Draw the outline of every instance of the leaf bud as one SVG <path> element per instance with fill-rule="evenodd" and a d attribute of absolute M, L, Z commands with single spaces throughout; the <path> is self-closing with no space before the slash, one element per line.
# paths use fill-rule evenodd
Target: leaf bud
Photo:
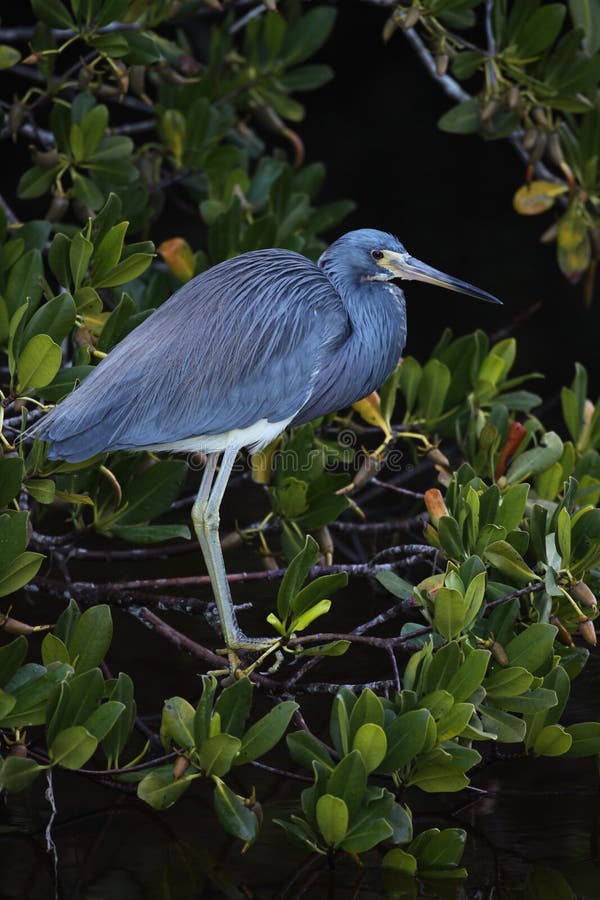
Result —
<path fill-rule="evenodd" d="M 140 96 L 144 94 L 145 86 L 145 80 L 146 68 L 142 65 L 132 65 L 129 70 L 129 75 L 131 90 L 136 96 Z"/>
<path fill-rule="evenodd" d="M 15 741 L 15 743 L 11 744 L 10 748 L 8 752 L 8 756 L 24 758 L 28 756 L 28 753 L 26 745 L 20 741 Z"/>
<path fill-rule="evenodd" d="M 585 642 L 591 646 L 597 646 L 597 637 L 595 628 L 593 622 L 588 618 L 579 622 L 578 631 L 585 641 Z"/>
<path fill-rule="evenodd" d="M 412 6 L 406 13 L 402 25 L 403 30 L 407 31 L 414 27 L 417 24 L 421 17 L 421 13 L 420 10 Z"/>
<path fill-rule="evenodd" d="M 48 222 L 57 222 L 62 220 L 69 206 L 69 198 L 64 195 L 55 195 L 51 202 L 45 217 Z"/>
<path fill-rule="evenodd" d="M 179 755 L 176 759 L 173 765 L 173 779 L 176 781 L 183 777 L 190 764 L 189 760 L 184 755 Z"/>
<path fill-rule="evenodd" d="M 557 638 L 558 641 L 565 646 L 570 647 L 574 645 L 574 642 L 571 634 L 556 615 L 552 615 L 550 618 L 550 622 L 558 629 Z"/>
<path fill-rule="evenodd" d="M 498 662 L 501 667 L 505 668 L 509 666 L 509 661 L 508 657 L 504 648 L 498 641 L 494 640 L 490 647 L 490 650 L 494 659 Z"/>
<path fill-rule="evenodd" d="M 590 399 L 586 399 L 584 404 L 583 413 L 583 421 L 584 425 L 589 425 L 595 412 L 595 405 Z"/>
<path fill-rule="evenodd" d="M 569 591 L 574 600 L 580 604 L 589 608 L 597 608 L 597 600 L 594 594 L 589 587 L 583 580 L 580 580 L 570 587 Z"/>
<path fill-rule="evenodd" d="M 449 57 L 447 53 L 441 53 L 436 56 L 435 62 L 437 75 L 442 78 L 447 72 L 449 61 Z"/>
<path fill-rule="evenodd" d="M 482 123 L 486 123 L 490 121 L 497 110 L 499 105 L 496 98 L 492 98 L 487 100 L 482 109 L 480 113 L 480 119 Z"/>
<path fill-rule="evenodd" d="M 437 447 L 433 447 L 432 449 L 428 450 L 426 455 L 429 460 L 435 465 L 439 465 L 445 468 L 450 468 L 450 463 L 448 459 L 444 453 Z"/>
<path fill-rule="evenodd" d="M 59 163 L 60 159 L 58 152 L 56 150 L 40 151 L 34 144 L 29 146 L 32 160 L 40 169 L 51 169 Z"/>
<path fill-rule="evenodd" d="M 551 132 L 548 137 L 548 153 L 551 159 L 559 167 L 564 163 L 564 157 L 561 146 L 559 137 L 557 132 Z"/>
<path fill-rule="evenodd" d="M 34 631 L 34 627 L 28 624 L 7 616 L 0 622 L 0 628 L 11 634 L 23 635 L 27 636 L 32 634 Z"/>
<path fill-rule="evenodd" d="M 518 108 L 520 101 L 520 89 L 516 84 L 512 84 L 509 88 L 507 94 L 507 100 L 508 106 L 512 111 Z"/>
<path fill-rule="evenodd" d="M 525 150 L 531 150 L 535 145 L 537 138 L 537 129 L 533 128 L 528 128 L 525 132 L 523 138 L 523 146 Z"/>

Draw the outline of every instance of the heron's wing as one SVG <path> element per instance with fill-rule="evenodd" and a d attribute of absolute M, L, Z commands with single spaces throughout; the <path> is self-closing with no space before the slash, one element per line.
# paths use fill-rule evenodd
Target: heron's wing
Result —
<path fill-rule="evenodd" d="M 190 281 L 111 351 L 76 391 L 67 397 L 44 421 L 38 435 L 51 443 L 50 456 L 77 461 L 103 451 L 147 447 L 248 428 L 260 421 L 281 422 L 292 418 L 308 399 L 316 377 L 326 357 L 346 340 L 351 328 L 342 301 L 325 274 L 305 258 L 289 251 L 254 251 L 221 264 Z"/>

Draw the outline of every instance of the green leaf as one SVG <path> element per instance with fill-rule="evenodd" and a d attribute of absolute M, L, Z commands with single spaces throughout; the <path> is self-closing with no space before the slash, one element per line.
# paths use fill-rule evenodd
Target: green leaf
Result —
<path fill-rule="evenodd" d="M 96 281 L 93 286 L 97 289 L 103 288 L 116 287 L 130 282 L 139 277 L 151 265 L 152 259 L 152 255 L 147 253 L 133 253 Z"/>
<path fill-rule="evenodd" d="M 541 730 L 536 739 L 533 746 L 533 753 L 537 756 L 559 756 L 567 753 L 572 744 L 572 736 L 561 726 L 557 724 L 553 724 L 545 727 Z"/>
<path fill-rule="evenodd" d="M 600 48 L 600 7 L 595 0 L 569 0 L 569 9 L 571 17 L 575 26 L 581 30 L 582 36 L 582 44 L 585 51 L 588 56 L 592 56 L 597 53 Z"/>
<path fill-rule="evenodd" d="M 47 735 L 47 742 L 51 744 L 58 733 L 65 728 L 77 725 L 83 725 L 92 713 L 96 710 L 104 692 L 104 681 L 99 668 L 93 668 L 77 676 L 61 686 L 58 701 L 55 705 L 51 704 L 48 711 L 49 721 Z"/>
<path fill-rule="evenodd" d="M 18 63 L 21 58 L 20 52 L 15 48 L 9 45 L 1 44 L 0 47 L 0 70 L 6 69 L 11 67 Z"/>
<path fill-rule="evenodd" d="M 455 702 L 466 701 L 481 684 L 485 675 L 491 654 L 489 650 L 477 649 L 469 654 L 457 672 L 446 685 L 446 689 L 454 696 Z"/>
<path fill-rule="evenodd" d="M 73 284 L 76 291 L 79 288 L 86 274 L 93 250 L 93 244 L 83 236 L 82 232 L 78 232 L 71 240 L 69 254 L 69 261 Z"/>
<path fill-rule="evenodd" d="M 0 597 L 6 596 L 13 593 L 26 585 L 34 578 L 38 571 L 44 558 L 44 554 L 26 551 L 20 554 L 4 567 L 0 575 Z"/>
<path fill-rule="evenodd" d="M 193 737 L 196 748 L 200 748 L 201 746 L 211 733 L 211 725 L 213 721 L 213 705 L 217 682 L 215 676 L 211 674 L 201 676 L 202 684 L 202 690 L 200 699 L 195 711 L 193 719 Z M 188 712 L 188 708 L 186 704 L 184 707 L 185 711 L 184 717 L 187 721 Z M 184 701 L 184 705 L 188 702 Z"/>
<path fill-rule="evenodd" d="M 455 766 L 450 756 L 438 748 L 417 761 L 411 772 L 406 784 L 410 786 L 416 786 L 428 793 L 453 792 L 461 790 L 468 784 L 469 780 L 463 772 Z"/>
<path fill-rule="evenodd" d="M 115 726 L 126 710 L 125 704 L 114 700 L 109 700 L 97 708 L 89 717 L 84 724 L 85 729 L 98 741 L 103 741 Z"/>
<path fill-rule="evenodd" d="M 23 333 L 23 343 L 25 344 L 37 334 L 46 334 L 59 346 L 75 324 L 75 317 L 76 313 L 75 304 L 70 294 L 65 292 L 53 298 L 41 306 L 32 317 L 26 326 Z"/>
<path fill-rule="evenodd" d="M 40 388 L 50 383 L 56 375 L 61 365 L 62 359 L 62 352 L 59 346 L 46 334 L 38 334 L 29 340 L 24 349 L 20 354 L 17 362 L 18 390 L 22 392 L 29 388 Z"/>
<path fill-rule="evenodd" d="M 412 879 L 417 874 L 417 860 L 413 855 L 400 848 L 393 848 L 385 853 L 381 865 L 385 868 L 390 868 Z"/>
<path fill-rule="evenodd" d="M 468 724 L 474 712 L 474 707 L 472 703 L 454 703 L 453 707 L 445 714 L 441 717 L 437 723 L 437 741 L 441 743 L 461 735 Z"/>
<path fill-rule="evenodd" d="M 243 677 L 226 687 L 220 695 L 215 705 L 215 711 L 220 717 L 222 732 L 241 738 L 243 733 L 245 723 L 248 717 L 251 707 L 253 691 L 252 683 L 247 677 Z"/>
<path fill-rule="evenodd" d="M 555 432 L 550 431 L 545 433 L 540 446 L 534 448 L 519 454 L 509 468 L 506 475 L 507 482 L 511 484 L 528 479 L 550 468 L 554 463 L 559 461 L 562 455 L 564 447 L 562 440 Z"/>
<path fill-rule="evenodd" d="M 485 731 L 496 735 L 499 742 L 514 743 L 519 743 L 524 739 L 526 730 L 526 725 L 524 721 L 509 713 L 490 705 L 480 705 L 479 710 L 481 718 Z"/>
<path fill-rule="evenodd" d="M 32 9 L 36 18 L 47 25 L 54 28 L 66 28 L 73 29 L 75 24 L 68 10 L 59 0 L 31 0 Z"/>
<path fill-rule="evenodd" d="M 111 643 L 113 627 L 110 607 L 105 604 L 99 604 L 85 611 L 78 620 L 72 636 L 68 642 L 69 653 L 75 667 L 75 671 L 79 674 L 95 667 L 102 661 Z"/>
<path fill-rule="evenodd" d="M 40 765 L 30 758 L 26 757 L 9 756 L 4 761 L 0 770 L 0 785 L 10 793 L 17 793 L 27 788 L 47 767 Z"/>
<path fill-rule="evenodd" d="M 126 220 L 115 225 L 108 231 L 94 250 L 94 254 L 93 263 L 91 271 L 91 281 L 93 285 L 116 266 L 120 260 L 123 248 L 124 238 L 126 232 L 129 224 Z"/>
<path fill-rule="evenodd" d="M 0 685 L 5 685 L 13 676 L 21 666 L 27 654 L 28 643 L 25 637 L 20 635 L 11 642 L 0 647 Z"/>
<path fill-rule="evenodd" d="M 221 777 L 229 772 L 242 745 L 240 739 L 229 734 L 216 734 L 206 739 L 197 751 L 198 762 L 205 773 L 207 777 L 214 775 Z"/>
<path fill-rule="evenodd" d="M 23 460 L 19 457 L 5 457 L 0 460 L 0 507 L 6 506 L 10 503 L 20 490 L 24 469 L 24 465 Z"/>
<path fill-rule="evenodd" d="M 327 782 L 327 792 L 332 795 L 345 801 L 349 818 L 353 819 L 362 804 L 367 784 L 367 774 L 366 764 L 359 750 L 355 749 L 342 759 L 332 771 Z"/>
<path fill-rule="evenodd" d="M 281 582 L 277 597 L 277 608 L 280 618 L 285 619 L 292 607 L 292 602 L 300 590 L 319 554 L 319 548 L 317 543 L 311 536 L 306 536 L 304 547 L 291 561 Z"/>
<path fill-rule="evenodd" d="M 299 616 L 341 588 L 347 585 L 348 581 L 348 576 L 346 572 L 321 576 L 315 579 L 296 594 L 291 603 L 291 608 L 295 616 Z"/>
<path fill-rule="evenodd" d="M 552 653 L 553 644 L 557 631 L 555 626 L 544 623 L 533 623 L 506 645 L 505 650 L 511 666 L 521 666 L 535 675 L 547 662 Z"/>
<path fill-rule="evenodd" d="M 540 580 L 531 569 L 527 565 L 520 554 L 506 541 L 501 540 L 490 543 L 483 552 L 486 559 L 501 573 L 517 584 L 523 585 Z"/>
<path fill-rule="evenodd" d="M 363 690 L 360 696 L 354 705 L 350 714 L 349 723 L 349 736 L 351 740 L 362 725 L 366 723 L 373 723 L 383 727 L 384 723 L 384 708 L 381 700 L 374 692 L 367 688 Z"/>
<path fill-rule="evenodd" d="M 102 742 L 102 749 L 111 764 L 118 766 L 120 756 L 134 727 L 136 712 L 136 706 L 134 698 L 134 687 L 131 678 L 124 673 L 119 673 L 113 688 L 108 698 L 108 702 L 121 702 L 125 708 L 124 713 L 117 719 L 116 723 Z"/>
<path fill-rule="evenodd" d="M 348 831 L 349 817 L 347 805 L 343 800 L 330 794 L 324 794 L 318 800 L 316 806 L 316 816 L 319 829 L 326 844 L 334 847 L 342 842 Z"/>
<path fill-rule="evenodd" d="M 382 727 L 373 723 L 365 723 L 358 729 L 353 738 L 352 749 L 357 750 L 360 754 L 364 763 L 367 773 L 370 773 L 377 769 L 385 757 L 387 752 L 387 742 L 386 735 Z"/>
<path fill-rule="evenodd" d="M 451 380 L 450 370 L 442 362 L 432 357 L 424 367 L 418 390 L 419 405 L 422 416 L 429 422 L 435 421 L 441 414 L 444 408 L 444 404 Z"/>
<path fill-rule="evenodd" d="M 477 132 L 479 128 L 480 120 L 479 116 L 480 110 L 476 99 L 470 99 L 459 104 L 446 112 L 438 121 L 438 128 L 443 131 L 458 134 L 469 134 Z"/>
<path fill-rule="evenodd" d="M 215 777 L 214 805 L 217 816 L 224 829 L 230 834 L 249 844 L 255 840 L 259 831 L 259 823 L 255 814 L 245 803 L 243 798 L 236 794 L 219 778 Z"/>
<path fill-rule="evenodd" d="M 10 694 L 0 689 L 0 721 L 10 714 L 16 705 L 17 699 Z"/>
<path fill-rule="evenodd" d="M 56 483 L 51 479 L 30 479 L 26 484 L 27 491 L 31 497 L 39 503 L 48 505 L 54 501 L 56 492 Z"/>
<path fill-rule="evenodd" d="M 544 52 L 553 44 L 560 32 L 566 11 L 565 5 L 557 3 L 546 3 L 529 15 L 516 35 L 511 38 L 516 45 L 516 56 L 522 59 L 528 59 Z"/>
<path fill-rule="evenodd" d="M 167 510 L 180 494 L 187 472 L 187 467 L 185 461 L 175 460 L 161 460 L 147 469 L 128 483 L 123 493 L 123 503 L 126 507 L 118 520 L 118 526 L 143 524 L 155 518 Z"/>
<path fill-rule="evenodd" d="M 435 599 L 434 616 L 434 627 L 446 640 L 451 640 L 459 635 L 463 627 L 465 618 L 465 600 L 458 591 L 443 587 L 438 592 Z"/>
<path fill-rule="evenodd" d="M 236 765 L 246 763 L 261 757 L 274 747 L 283 735 L 295 711 L 299 708 L 297 703 L 290 701 L 282 701 L 254 724 L 248 730 L 243 736 L 239 754 L 235 761 Z"/>
<path fill-rule="evenodd" d="M 88 761 L 95 751 L 98 743 L 97 739 L 90 734 L 83 726 L 72 726 L 60 732 L 51 744 L 49 749 L 49 753 L 52 765 L 60 765 L 68 769 L 79 769 Z"/>
<path fill-rule="evenodd" d="M 186 776 L 177 780 L 173 779 L 172 767 L 151 772 L 140 781 L 137 792 L 139 798 L 155 809 L 161 810 L 169 808 L 181 797 L 190 786 L 194 776 Z"/>
<path fill-rule="evenodd" d="M 83 158 L 87 159 L 93 154 L 105 133 L 109 120 L 109 116 L 107 107 L 103 105 L 97 105 L 90 110 L 84 117 L 81 122 L 81 128 L 83 139 Z"/>
<path fill-rule="evenodd" d="M 305 731 L 300 731 L 286 735 L 286 741 L 291 758 L 299 765 L 306 770 L 311 771 L 313 760 L 317 760 L 331 770 L 333 767 L 333 761 L 329 752 L 324 744 L 311 734 Z"/>
<path fill-rule="evenodd" d="M 17 185 L 17 197 L 24 199 L 34 199 L 48 192 L 60 170 L 60 164 L 48 169 L 43 169 L 37 166 L 27 169 L 21 176 Z"/>
<path fill-rule="evenodd" d="M 293 25 L 287 29 L 281 54 L 286 66 L 300 63 L 314 55 L 327 39 L 333 28 L 337 12 L 331 7 L 321 6 L 312 9 L 304 15 Z"/>
<path fill-rule="evenodd" d="M 191 535 L 189 527 L 185 525 L 173 525 L 118 525 L 110 527 L 110 533 L 117 537 L 135 544 L 151 544 L 160 543 L 169 540 L 178 539 L 191 540 Z"/>
<path fill-rule="evenodd" d="M 596 722 L 587 722 L 585 723 L 579 723 L 567 727 L 566 731 L 572 739 L 572 743 L 568 751 L 567 756 L 574 757 L 597 756 L 600 752 L 600 723 Z"/>
<path fill-rule="evenodd" d="M 539 687 L 520 695 L 503 697 L 504 696 L 497 696 L 494 701 L 497 706 L 505 710 L 521 714 L 531 715 L 546 710 L 548 710 L 557 705 L 557 697 L 554 691 Z"/>
<path fill-rule="evenodd" d="M 165 750 L 169 749 L 171 744 L 189 751 L 195 747 L 194 724 L 195 711 L 189 702 L 180 697 L 172 697 L 164 702 L 161 721 L 160 736 Z"/>
<path fill-rule="evenodd" d="M 511 667 L 495 671 L 486 679 L 483 685 L 488 696 L 492 698 L 499 696 L 514 696 L 525 693 L 530 687 L 534 676 L 525 668 L 521 666 L 511 666 Z"/>
<path fill-rule="evenodd" d="M 396 718 L 386 729 L 387 747 L 387 752 L 385 757 L 378 768 L 379 772 L 392 772 L 401 770 L 408 766 L 422 750 L 426 739 L 429 722 L 433 721 L 430 712 L 425 709 L 418 709 L 404 713 Z"/>
<path fill-rule="evenodd" d="M 393 572 L 388 570 L 384 570 L 376 575 L 376 579 L 388 592 L 402 600 L 409 600 L 412 596 L 414 592 L 414 586 Z"/>
<path fill-rule="evenodd" d="M 465 551 L 459 526 L 456 520 L 452 516 L 446 515 L 440 518 L 438 525 L 438 532 L 440 543 L 447 554 L 454 560 L 459 561 L 463 559 L 465 555 Z"/>

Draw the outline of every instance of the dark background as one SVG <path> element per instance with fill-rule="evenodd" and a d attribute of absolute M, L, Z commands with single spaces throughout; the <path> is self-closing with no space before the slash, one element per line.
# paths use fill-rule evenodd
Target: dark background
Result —
<path fill-rule="evenodd" d="M 600 386 L 600 363 L 597 350 L 600 292 L 597 287 L 591 311 L 584 308 L 581 286 L 570 286 L 557 268 L 554 245 L 541 245 L 538 238 L 554 220 L 553 212 L 534 217 L 519 217 L 512 208 L 512 195 L 525 179 L 525 167 L 508 141 L 484 141 L 479 137 L 444 134 L 437 127 L 437 119 L 453 104 L 427 73 L 403 35 L 398 32 L 386 46 L 381 37 L 386 11 L 359 0 L 338 2 L 338 23 L 320 58 L 334 67 L 336 79 L 315 93 L 303 95 L 308 115 L 299 129 L 306 143 L 308 160 L 323 159 L 329 174 L 322 199 L 349 197 L 359 204 L 345 225 L 353 227 L 376 227 L 396 233 L 412 254 L 449 273 L 465 279 L 499 296 L 506 303 L 503 310 L 423 284 L 406 284 L 409 323 L 407 353 L 424 357 L 447 325 L 459 335 L 479 327 L 490 333 L 509 327 L 529 308 L 540 302 L 540 310 L 514 330 L 519 346 L 517 366 L 520 373 L 537 370 L 546 374 L 546 385 L 532 387 L 545 396 L 572 380 L 574 360 L 584 362 L 590 373 L 590 394 L 595 399 Z"/>
<path fill-rule="evenodd" d="M 502 309 L 426 285 L 406 283 L 409 321 L 407 352 L 424 361 L 446 326 L 461 334 L 480 328 L 493 335 L 515 334 L 519 344 L 516 372 L 542 371 L 547 378 L 544 386 L 531 385 L 547 399 L 572 378 L 574 360 L 584 362 L 590 373 L 590 394 L 594 400 L 600 390 L 600 360 L 596 349 L 600 312 L 600 288 L 590 311 L 584 308 L 581 287 L 568 284 L 557 267 L 554 245 L 541 245 L 538 238 L 554 219 L 553 211 L 538 217 L 521 217 L 512 210 L 512 195 L 525 179 L 525 167 L 507 141 L 487 142 L 476 136 L 447 135 L 437 128 L 437 119 L 453 104 L 428 74 L 400 31 L 385 46 L 381 37 L 386 10 L 358 0 L 328 0 L 338 7 L 338 19 L 332 35 L 315 60 L 332 65 L 336 78 L 322 89 L 300 95 L 307 108 L 306 119 L 296 127 L 305 142 L 308 162 L 324 160 L 328 174 L 319 202 L 351 197 L 358 207 L 331 238 L 353 227 L 374 227 L 396 233 L 412 254 L 435 267 L 480 286 L 501 298 L 506 306 Z M 27 140 L 21 138 L 16 145 L 3 141 L 0 190 L 21 217 L 44 216 L 47 201 L 17 201 L 15 193 L 18 176 L 28 162 Z M 202 243 L 201 228 L 169 202 L 154 239 L 158 243 L 163 237 L 182 233 L 196 250 Z M 2 5 L 2 27 L 32 22 L 31 9 Z M 202 48 L 211 16 L 203 15 L 191 28 L 189 38 Z M 26 83 L 7 72 L 3 74 L 21 95 Z M 526 311 L 539 304 L 538 312 L 527 318 Z"/>

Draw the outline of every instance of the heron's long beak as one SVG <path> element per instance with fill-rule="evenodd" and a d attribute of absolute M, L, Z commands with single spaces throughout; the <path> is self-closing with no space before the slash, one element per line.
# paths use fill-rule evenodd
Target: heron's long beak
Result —
<path fill-rule="evenodd" d="M 394 251 L 386 250 L 383 257 L 378 264 L 392 273 L 394 277 L 409 280 L 414 280 L 426 282 L 489 302 L 502 305 L 502 301 L 489 293 L 470 284 L 440 271 L 406 254 L 399 253 Z"/>

